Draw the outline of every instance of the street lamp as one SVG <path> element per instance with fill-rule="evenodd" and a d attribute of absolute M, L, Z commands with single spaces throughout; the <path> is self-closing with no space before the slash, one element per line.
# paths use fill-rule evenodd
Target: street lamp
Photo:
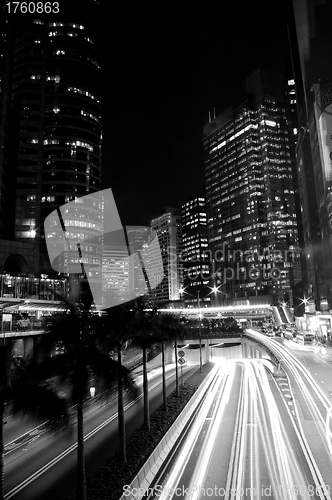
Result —
<path fill-rule="evenodd" d="M 193 292 L 197 294 L 197 303 L 199 312 L 198 316 L 199 320 L 199 347 L 200 367 L 200 373 L 204 372 L 203 371 L 202 365 L 202 353 L 201 334 L 201 319 L 203 316 L 200 310 L 200 290 L 192 290 Z M 183 293 L 194 296 L 191 292 L 186 292 L 184 288 L 182 286 L 179 290 L 179 292 L 182 296 Z"/>
<path fill-rule="evenodd" d="M 197 300 L 199 312 L 198 318 L 199 316 L 199 349 L 200 367 L 200 373 L 204 372 L 203 371 L 202 362 L 202 353 L 201 334 L 201 320 L 203 316 L 201 312 L 200 311 L 200 302 L 199 297 L 200 291 L 196 291 L 197 293 Z"/>
<path fill-rule="evenodd" d="M 211 289 L 215 296 L 214 302 L 216 307 L 217 306 L 218 308 L 218 298 L 217 294 L 220 293 L 224 293 L 219 290 L 219 287 L 215 286 L 213 286 L 212 289 Z"/>

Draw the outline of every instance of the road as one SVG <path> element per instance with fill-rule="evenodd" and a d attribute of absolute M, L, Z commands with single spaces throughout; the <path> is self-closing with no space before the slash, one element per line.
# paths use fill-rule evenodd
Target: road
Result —
<path fill-rule="evenodd" d="M 14 451 L 9 452 L 8 441 L 8 436 L 16 435 L 16 442 L 19 433 L 18 429 L 7 431 L 7 442 L 5 460 L 5 500 L 58 500 L 67 497 L 76 485 L 76 426 L 74 422 L 72 434 L 65 436 L 61 436 L 47 432 L 38 432 L 22 446 L 18 446 Z M 118 447 L 117 428 L 117 401 L 113 401 L 98 408 L 90 407 L 85 413 L 85 440 L 86 470 L 87 474 L 91 473 L 102 461 Z M 142 395 L 134 401 L 126 400 L 126 422 L 128 435 L 143 423 L 143 408 Z M 150 412 L 154 411 L 162 402 L 161 393 L 161 378 L 160 369 L 154 369 L 149 374 Z M 168 394 L 175 389 L 175 377 L 174 366 L 170 364 L 168 368 L 167 378 Z M 188 378 L 198 367 L 188 367 L 184 368 L 184 379 Z M 142 385 L 141 375 L 137 383 Z M 25 422 L 24 426 L 29 427 L 29 422 Z"/>
<path fill-rule="evenodd" d="M 157 479 L 150 492 L 150 496 L 165 500 L 175 499 L 197 500 L 205 497 L 229 499 L 261 499 L 288 500 L 328 498 L 328 488 L 318 480 L 312 459 L 308 454 L 290 408 L 277 379 L 270 372 L 262 359 L 225 360 L 217 369 L 214 382 L 206 396 L 206 400 L 173 460 Z"/>
<path fill-rule="evenodd" d="M 313 347 L 299 346 L 293 342 L 268 338 L 252 331 L 249 336 L 265 343 L 281 361 L 281 367 L 284 372 L 287 385 L 289 400 L 299 430 L 307 442 L 320 474 L 325 483 L 332 487 L 332 452 L 331 411 L 332 369 L 328 364 L 315 356 Z"/>
<path fill-rule="evenodd" d="M 173 498 L 172 492 L 178 487 L 176 496 L 196 499 L 204 497 L 238 499 L 242 498 L 288 500 L 315 498 L 322 500 L 330 499 L 329 488 L 332 484 L 332 449 L 331 416 L 332 368 L 314 356 L 312 350 L 281 339 L 272 339 L 253 331 L 250 337 L 268 346 L 280 361 L 281 370 L 272 375 L 270 362 L 263 358 L 253 359 L 222 359 L 221 365 L 216 358 L 216 373 L 213 385 L 206 394 L 204 404 L 172 462 L 158 479 L 163 499 Z M 36 431 L 25 444 L 5 457 L 5 498 L 19 500 L 50 500 L 64 498 L 75 486 L 76 455 L 75 450 L 75 433 L 66 439 Z M 86 466 L 88 475 L 117 445 L 116 401 L 97 409 L 88 410 L 85 417 L 86 447 Z M 142 400 L 132 403 L 127 400 L 126 415 L 128 434 L 143 423 Z M 160 371 L 150 372 L 150 399 L 152 412 L 161 402 Z M 174 389 L 174 368 L 169 367 L 168 383 L 170 391 Z M 186 367 L 186 377 L 196 369 Z"/>

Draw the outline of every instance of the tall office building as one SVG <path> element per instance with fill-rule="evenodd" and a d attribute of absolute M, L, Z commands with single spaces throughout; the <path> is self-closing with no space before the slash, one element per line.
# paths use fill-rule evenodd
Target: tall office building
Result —
<path fill-rule="evenodd" d="M 183 300 L 188 305 L 196 305 L 198 297 L 202 304 L 211 305 L 211 296 L 208 243 L 206 205 L 205 195 L 198 195 L 191 198 L 184 203 L 181 208 L 182 241 L 183 281 Z"/>
<path fill-rule="evenodd" d="M 4 52 L 6 93 L 3 97 L 0 136 L 4 153 L 0 158 L 0 177 L 6 174 L 5 187 L 6 193 L 5 206 L 0 209 L 2 237 L 34 244 L 34 266 L 28 272 L 50 274 L 50 265 L 46 250 L 43 223 L 47 215 L 62 205 L 101 188 L 102 100 L 101 44 L 100 39 L 100 2 L 93 0 L 71 1 L 61 3 L 58 12 L 26 14 L 8 15 L 7 19 L 5 44 L 0 49 Z"/>
<path fill-rule="evenodd" d="M 204 127 L 204 155 L 209 242 L 213 267 L 218 279 L 217 283 L 227 300 L 265 300 L 271 302 L 285 301 L 292 305 L 293 301 L 292 287 L 300 278 L 298 238 L 290 146 L 290 134 L 287 116 L 282 76 L 259 69 L 246 79 L 246 95 L 242 101 L 227 109 Z"/>
<path fill-rule="evenodd" d="M 177 300 L 181 299 L 181 290 L 183 286 L 183 270 L 181 257 L 182 251 L 181 210 L 174 208 L 166 207 L 165 212 L 158 217 L 152 220 L 151 227 L 157 234 L 162 257 L 163 268 L 164 272 L 164 277 L 161 283 L 151 291 L 151 299 L 159 303 Z M 153 269 L 153 260 L 149 266 Z"/>
<path fill-rule="evenodd" d="M 332 309 L 332 168 L 331 154 L 332 150 L 332 70 L 330 62 L 332 39 L 331 25 L 332 21 L 332 4 L 327 0 L 293 0 L 294 26 L 290 25 L 290 41 L 297 102 L 299 129 L 296 152 L 304 241 L 304 251 L 305 265 L 303 298 L 310 302 L 310 311 L 318 310 L 322 311 Z"/>

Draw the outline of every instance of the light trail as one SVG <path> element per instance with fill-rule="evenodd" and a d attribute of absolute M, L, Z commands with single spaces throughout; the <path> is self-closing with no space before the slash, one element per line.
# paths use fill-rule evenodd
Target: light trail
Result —
<path fill-rule="evenodd" d="M 178 495 L 177 491 L 183 491 L 180 497 L 186 500 L 200 500 L 206 496 L 206 492 L 216 487 L 223 490 L 223 500 L 241 500 L 245 497 L 254 500 L 263 500 L 266 496 L 267 480 L 270 485 L 269 496 L 275 500 L 295 500 L 330 499 L 329 494 L 303 438 L 295 423 L 293 416 L 276 383 L 269 374 L 266 364 L 258 360 L 245 360 L 229 360 L 220 366 L 218 375 L 184 443 L 162 486 L 162 494 L 157 496 L 162 500 L 169 500 Z M 235 420 L 230 449 L 227 456 L 223 456 L 223 462 L 229 465 L 223 476 L 217 476 L 218 464 L 214 461 L 216 456 L 220 457 L 227 406 L 232 394 L 236 399 L 239 394 L 235 410 Z M 190 456 L 208 419 L 209 424 L 194 466 Z M 235 395 L 234 390 L 236 366 L 240 366 L 241 374 L 236 376 L 240 384 Z M 187 489 L 181 482 L 189 473 L 191 478 Z M 289 416 L 286 420 L 280 412 L 280 405 Z M 212 485 L 212 475 L 220 482 L 216 485 Z M 280 394 L 280 400 L 276 401 L 275 393 Z M 295 442 L 297 451 L 293 450 Z"/>
<path fill-rule="evenodd" d="M 330 443 L 332 438 L 332 434 L 326 423 L 329 409 L 331 405 L 330 401 L 313 377 L 296 357 L 279 344 L 252 330 L 247 330 L 260 341 L 264 340 L 264 343 L 280 357 L 281 357 L 284 364 L 296 381 L 302 393 L 310 411 L 326 451 L 330 458 L 332 466 L 332 457 Z M 310 391 L 316 395 L 326 412 L 325 416 L 322 414 L 310 392 Z M 299 424 L 300 426 L 300 419 L 298 419 Z"/>
<path fill-rule="evenodd" d="M 190 457 L 190 454 L 198 439 L 202 428 L 207 418 L 207 416 L 215 399 L 219 392 L 223 393 L 226 380 L 226 364 L 222 367 L 216 365 L 214 368 L 213 381 L 203 405 L 201 407 L 190 430 L 187 438 L 178 455 L 170 473 L 166 481 L 163 486 L 163 490 L 158 498 L 161 500 L 170 500 L 173 496 L 176 490 L 176 486 L 187 464 Z"/>
<path fill-rule="evenodd" d="M 252 330 L 248 330 L 251 336 L 265 343 L 282 361 L 285 367 L 293 377 L 301 392 L 311 414 L 317 431 L 317 436 L 322 440 L 323 448 L 320 453 L 325 452 L 328 459 L 332 466 L 331 443 L 331 433 L 328 422 L 328 414 L 330 407 L 330 403 L 328 399 L 317 383 L 299 360 L 278 343 Z M 318 491 L 320 499 L 331 499 L 329 490 L 316 462 L 305 437 L 305 433 L 301 421 L 296 403 L 295 405 L 296 421 L 292 420 L 296 424 L 300 441 L 312 474 L 315 481 L 315 487 Z M 326 417 L 322 414 L 313 398 L 312 393 L 316 395 L 326 412 Z M 295 404 L 295 400 L 290 383 L 289 385 L 292 395 L 292 399 Z"/>

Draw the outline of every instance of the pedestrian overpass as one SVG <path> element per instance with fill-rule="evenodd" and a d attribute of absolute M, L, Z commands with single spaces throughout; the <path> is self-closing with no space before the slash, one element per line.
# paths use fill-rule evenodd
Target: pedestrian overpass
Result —
<path fill-rule="evenodd" d="M 285 306 L 274 306 L 267 304 L 243 304 L 243 305 L 212 307 L 182 308 L 171 307 L 158 309 L 163 312 L 176 314 L 189 319 L 197 319 L 197 332 L 192 332 L 194 338 L 198 339 L 198 327 L 200 323 L 200 339 L 212 339 L 214 334 L 221 338 L 226 339 L 226 333 L 220 334 L 217 329 L 212 332 L 209 326 L 211 320 L 222 320 L 228 317 L 233 317 L 242 328 L 254 327 L 259 328 L 266 325 L 276 325 L 293 323 L 293 319 L 289 308 Z M 11 338 L 16 340 L 20 355 L 27 357 L 32 355 L 36 343 L 39 337 L 45 334 L 42 321 L 43 317 L 64 310 L 64 305 L 60 301 L 40 300 L 30 300 L 7 298 L 0 298 L 1 328 L 0 339 Z"/>
<path fill-rule="evenodd" d="M 227 317 L 232 317 L 242 324 L 246 324 L 248 326 L 260 326 L 267 323 L 273 325 L 289 324 L 294 323 L 294 320 L 290 308 L 285 305 L 277 306 L 266 304 L 254 305 L 248 304 L 246 305 L 225 306 L 217 307 L 177 308 L 173 307 L 162 309 L 160 311 L 169 313 L 173 313 L 189 319 L 199 318 L 216 319 L 224 319 Z"/>

